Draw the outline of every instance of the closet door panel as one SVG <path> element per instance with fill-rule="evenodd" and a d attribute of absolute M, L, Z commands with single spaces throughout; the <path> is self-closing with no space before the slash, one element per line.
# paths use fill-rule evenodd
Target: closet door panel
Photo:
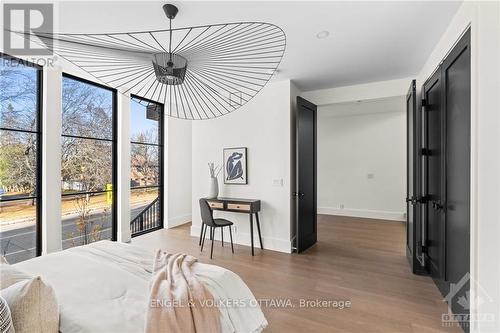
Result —
<path fill-rule="evenodd" d="M 443 295 L 450 293 L 452 283 L 461 287 L 453 291 L 453 297 L 449 300 L 449 304 L 454 314 L 469 315 L 469 307 L 464 307 L 460 300 L 467 299 L 470 286 L 468 279 L 470 268 L 470 134 L 470 114 L 471 106 L 470 94 L 471 90 L 470 69 L 470 31 L 467 31 L 442 63 L 441 70 L 444 99 L 445 131 L 445 185 L 444 189 L 446 220 L 445 224 L 446 230 L 446 247 L 445 272 L 444 281 L 437 283 Z M 460 322 L 467 333 L 468 331 L 468 319 Z"/>
<path fill-rule="evenodd" d="M 470 73 L 470 35 L 468 31 L 445 60 L 442 66 L 442 72 L 445 91 L 446 121 L 446 211 L 446 280 L 451 283 L 457 283 L 470 271 L 470 102 L 470 92 L 471 88 Z M 463 293 L 469 288 L 464 288 Z"/>
<path fill-rule="evenodd" d="M 406 97 L 407 121 L 407 194 L 406 198 L 407 206 L 407 249 L 406 253 L 413 273 L 418 274 L 427 274 L 424 261 L 424 256 L 422 253 L 422 246 L 423 242 L 421 216 L 420 212 L 421 208 L 421 149 L 422 142 L 421 113 L 416 91 L 416 80 L 412 80 L 411 84 Z"/>
<path fill-rule="evenodd" d="M 426 199 L 427 197 L 425 220 L 427 227 L 427 255 L 430 275 L 435 278 L 442 278 L 444 275 L 444 250 L 444 220 L 443 211 L 438 205 L 442 200 L 442 169 L 443 163 L 442 152 L 443 148 L 442 135 L 442 96 L 440 72 L 438 71 L 424 84 L 425 114 L 424 124 L 427 148 L 426 179 Z"/>
<path fill-rule="evenodd" d="M 413 79 L 406 98 L 407 120 L 407 196 L 406 200 L 407 204 L 407 222 L 406 226 L 407 246 L 407 252 L 409 259 L 413 266 L 414 255 L 416 246 L 415 241 L 415 206 L 416 204 L 415 199 L 417 195 L 415 190 L 416 188 L 415 184 L 416 174 L 415 166 L 416 162 L 415 157 L 415 144 L 416 138 L 415 123 L 416 115 L 415 86 L 416 82 Z"/>

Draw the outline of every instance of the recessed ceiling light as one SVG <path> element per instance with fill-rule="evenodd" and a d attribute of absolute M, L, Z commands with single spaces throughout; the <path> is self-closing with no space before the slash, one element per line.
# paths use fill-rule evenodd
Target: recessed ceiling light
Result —
<path fill-rule="evenodd" d="M 328 37 L 330 33 L 328 33 L 330 32 L 325 30 L 323 31 L 319 31 L 321 32 L 317 33 L 316 37 L 319 39 L 323 39 Z"/>

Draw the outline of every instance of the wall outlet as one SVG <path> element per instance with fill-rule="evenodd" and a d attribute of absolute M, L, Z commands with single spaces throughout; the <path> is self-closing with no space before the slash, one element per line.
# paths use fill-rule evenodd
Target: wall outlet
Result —
<path fill-rule="evenodd" d="M 340 204 L 339 207 L 340 209 L 344 209 L 344 204 Z"/>
<path fill-rule="evenodd" d="M 368 179 L 373 179 L 374 178 L 374 174 L 372 173 L 368 173 L 367 176 Z"/>

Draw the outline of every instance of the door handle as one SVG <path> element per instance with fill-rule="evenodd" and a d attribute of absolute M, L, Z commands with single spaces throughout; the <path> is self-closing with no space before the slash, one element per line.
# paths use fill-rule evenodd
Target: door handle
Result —
<path fill-rule="evenodd" d="M 296 197 L 300 198 L 305 196 L 305 194 L 301 192 L 293 192 L 293 196 Z"/>
<path fill-rule="evenodd" d="M 432 208 L 434 208 L 436 210 L 442 210 L 444 208 L 443 204 L 439 201 L 432 201 Z"/>
<path fill-rule="evenodd" d="M 414 204 L 412 205 L 416 205 L 418 201 L 415 197 L 410 197 L 412 198 L 406 198 L 406 202 L 409 203 Z"/>

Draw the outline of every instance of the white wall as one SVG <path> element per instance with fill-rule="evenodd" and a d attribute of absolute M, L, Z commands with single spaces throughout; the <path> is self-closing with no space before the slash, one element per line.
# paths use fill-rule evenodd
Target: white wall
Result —
<path fill-rule="evenodd" d="M 297 182 L 296 165 L 295 161 L 296 159 L 296 125 L 297 103 L 297 96 L 300 96 L 302 92 L 299 89 L 293 82 L 291 82 L 290 105 L 291 110 L 290 127 L 291 128 L 290 133 L 291 146 L 290 147 L 290 175 L 291 173 L 290 189 L 291 193 L 298 191 L 296 187 Z M 296 231 L 297 233 L 296 209 L 297 197 L 290 196 L 290 212 L 291 216 L 290 221 L 290 238 L 292 243 L 292 247 L 296 249 Z"/>
<path fill-rule="evenodd" d="M 117 96 L 117 123 L 119 124 L 117 127 L 117 182 L 116 196 L 117 206 L 117 240 L 121 242 L 131 242 L 131 236 L 130 223 L 126 223 L 131 220 L 130 207 L 130 151 L 131 153 L 130 133 L 131 103 L 129 94 L 123 94 L 119 93 Z"/>
<path fill-rule="evenodd" d="M 329 105 L 318 107 L 318 213 L 326 214 L 397 220 L 404 221 L 406 188 L 406 126 L 405 97 L 401 96 L 388 99 Z"/>
<path fill-rule="evenodd" d="M 201 223 L 198 199 L 207 196 L 209 176 L 207 162 L 222 164 L 223 147 L 248 147 L 248 185 L 223 185 L 222 175 L 219 175 L 220 196 L 258 199 L 262 200 L 261 227 L 264 248 L 284 252 L 290 252 L 290 93 L 291 85 L 289 80 L 269 83 L 260 93 L 244 106 L 231 114 L 215 119 L 192 122 L 192 212 L 193 224 L 191 230 L 193 236 L 199 237 Z M 236 243 L 250 245 L 249 217 L 245 214 L 217 212 L 217 216 L 223 216 L 235 223 L 237 232 L 233 236 Z M 274 179 L 283 179 L 283 186 L 272 185 Z"/>
<path fill-rule="evenodd" d="M 43 85 L 42 108 L 43 112 L 42 125 L 42 151 L 41 153 L 42 163 L 42 255 L 62 250 L 61 198 L 61 109 L 61 103 L 62 81 L 60 68 L 51 68 L 43 70 Z"/>
<path fill-rule="evenodd" d="M 417 77 L 417 88 L 421 85 L 437 66 L 468 26 L 471 26 L 471 98 L 471 257 L 471 310 L 471 314 L 475 320 L 471 321 L 471 332 L 500 332 L 500 259 L 500 248 L 498 244 L 500 237 L 500 222 L 498 208 L 500 200 L 500 137 L 499 133 L 500 122 L 500 2 L 477 2 L 464 2 Z M 480 315 L 493 316 L 493 320 L 481 320 Z M 481 299 L 479 303 L 475 295 Z"/>
<path fill-rule="evenodd" d="M 166 194 L 168 203 L 167 210 L 168 220 L 164 222 L 166 227 L 171 228 L 187 222 L 191 221 L 191 193 L 192 189 L 191 180 L 192 152 L 192 122 L 187 120 L 172 118 L 167 118 L 167 135 L 166 150 L 169 154 L 165 163 L 166 173 L 168 174 L 167 183 L 168 192 Z"/>
<path fill-rule="evenodd" d="M 318 105 L 318 213 L 393 220 L 404 220 L 406 189 L 406 121 L 404 97 L 408 91 L 412 78 L 399 79 L 303 92 L 301 96 Z M 380 195 L 381 190 L 386 192 L 390 199 L 384 200 Z M 356 151 L 348 149 L 356 144 Z M 373 174 L 373 178 L 368 179 L 368 173 Z M 394 114 L 386 113 L 390 110 Z M 345 127 L 351 128 L 348 132 Z M 344 208 L 340 209 L 342 203 Z"/>
<path fill-rule="evenodd" d="M 387 98 L 390 97 L 406 95 L 412 78 L 402 78 L 402 79 L 382 81 L 356 85 L 309 91 L 303 92 L 301 96 L 315 104 L 320 105 L 326 105 L 336 103 L 342 103 L 360 100 L 367 100 Z"/>

